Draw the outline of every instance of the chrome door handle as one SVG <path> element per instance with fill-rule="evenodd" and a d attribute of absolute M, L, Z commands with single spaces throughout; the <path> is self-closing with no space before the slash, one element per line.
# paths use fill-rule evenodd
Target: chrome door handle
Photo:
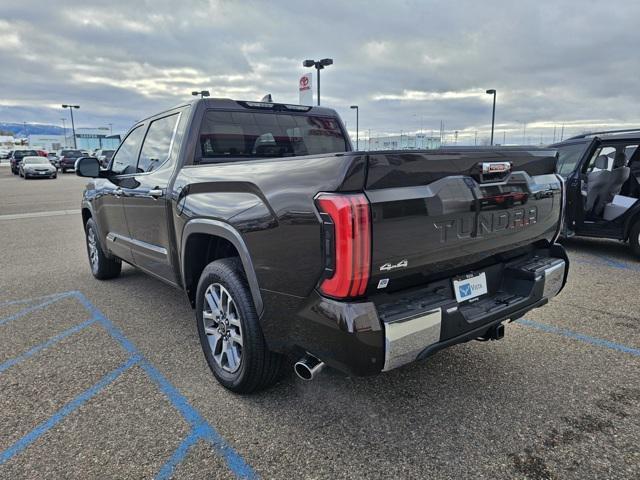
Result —
<path fill-rule="evenodd" d="M 164 195 L 164 190 L 162 189 L 150 189 L 148 193 L 151 197 L 158 198 Z"/>

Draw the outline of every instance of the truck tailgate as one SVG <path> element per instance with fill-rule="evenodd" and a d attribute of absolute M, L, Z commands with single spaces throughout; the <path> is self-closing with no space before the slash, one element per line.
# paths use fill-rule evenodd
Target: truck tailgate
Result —
<path fill-rule="evenodd" d="M 491 260 L 493 256 L 516 250 L 543 240 L 550 241 L 558 231 L 562 204 L 562 182 L 555 174 L 556 151 L 545 149 L 502 148 L 481 150 L 441 150 L 430 152 L 373 152 L 369 157 L 365 192 L 371 204 L 372 240 L 370 291 L 388 283 L 389 288 L 404 288 L 442 277 L 454 275 Z"/>

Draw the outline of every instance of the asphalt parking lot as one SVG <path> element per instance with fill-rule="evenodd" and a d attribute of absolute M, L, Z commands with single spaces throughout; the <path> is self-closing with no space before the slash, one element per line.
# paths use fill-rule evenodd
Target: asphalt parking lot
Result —
<path fill-rule="evenodd" d="M 22 181 L 3 166 L 0 174 L 0 478 L 223 478 L 244 477 L 279 478 L 625 478 L 640 479 L 640 264 L 622 243 L 574 239 L 566 243 L 572 262 L 569 284 L 551 304 L 528 314 L 525 321 L 508 326 L 504 340 L 497 342 L 472 342 L 442 351 L 430 359 L 374 378 L 349 378 L 330 370 L 311 383 L 303 383 L 291 375 L 267 392 L 243 398 L 220 388 L 210 374 L 198 342 L 193 312 L 183 294 L 127 266 L 119 279 L 99 283 L 90 275 L 78 207 L 84 180 L 68 173 L 55 180 Z"/>

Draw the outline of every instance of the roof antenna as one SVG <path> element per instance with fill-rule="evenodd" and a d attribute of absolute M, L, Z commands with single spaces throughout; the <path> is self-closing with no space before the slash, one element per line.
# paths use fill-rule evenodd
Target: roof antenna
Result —
<path fill-rule="evenodd" d="M 266 94 L 266 95 L 262 97 L 261 102 L 273 103 L 272 96 L 271 94 Z"/>

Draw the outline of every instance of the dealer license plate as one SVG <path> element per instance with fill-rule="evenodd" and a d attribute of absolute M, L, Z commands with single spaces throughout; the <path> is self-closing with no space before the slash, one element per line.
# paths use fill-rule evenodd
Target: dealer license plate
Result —
<path fill-rule="evenodd" d="M 484 294 L 488 293 L 486 277 L 484 272 L 480 274 L 466 279 L 453 280 L 453 288 L 455 293 L 456 299 L 459 303 L 476 298 Z"/>

